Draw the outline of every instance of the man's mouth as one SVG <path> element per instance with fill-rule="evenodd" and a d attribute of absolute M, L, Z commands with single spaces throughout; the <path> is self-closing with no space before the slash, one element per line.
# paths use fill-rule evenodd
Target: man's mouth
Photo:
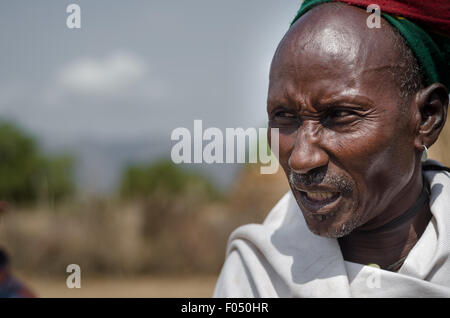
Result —
<path fill-rule="evenodd" d="M 316 202 L 326 201 L 331 199 L 332 198 L 337 197 L 335 196 L 340 194 L 336 192 L 324 192 L 326 191 L 318 192 L 304 192 L 302 191 L 306 196 L 309 200 Z"/>
<path fill-rule="evenodd" d="M 322 221 L 330 217 L 334 216 L 336 212 L 336 208 L 339 203 L 341 196 L 341 192 L 323 191 L 303 191 L 296 189 L 299 194 L 298 198 L 301 204 L 304 208 L 306 213 L 317 220 Z"/>

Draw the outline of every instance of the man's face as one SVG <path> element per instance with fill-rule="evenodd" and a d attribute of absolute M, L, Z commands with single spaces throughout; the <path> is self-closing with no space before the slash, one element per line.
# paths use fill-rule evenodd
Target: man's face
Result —
<path fill-rule="evenodd" d="M 397 199 L 411 180 L 417 158 L 413 143 L 414 129 L 408 107 L 399 107 L 402 101 L 393 75 L 402 60 L 391 46 L 391 31 L 384 21 L 381 29 L 368 29 L 365 23 L 367 16 L 363 10 L 346 6 L 338 17 L 325 5 L 306 14 L 293 26 L 280 44 L 272 63 L 267 108 L 270 128 L 279 128 L 279 160 L 288 178 L 293 193 L 312 232 L 319 235 L 331 237 L 342 237 L 364 224 L 368 226 L 380 217 L 381 213 L 395 206 Z"/>

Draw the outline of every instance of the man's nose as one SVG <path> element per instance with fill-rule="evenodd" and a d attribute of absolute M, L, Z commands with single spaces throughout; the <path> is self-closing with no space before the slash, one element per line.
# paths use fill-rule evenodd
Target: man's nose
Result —
<path fill-rule="evenodd" d="M 304 122 L 302 126 L 298 130 L 294 148 L 292 151 L 288 161 L 289 167 L 296 172 L 300 174 L 306 174 L 310 171 L 317 168 L 322 167 L 328 164 L 329 157 L 326 151 L 321 147 L 322 139 L 323 138 L 319 128 L 311 124 Z"/>

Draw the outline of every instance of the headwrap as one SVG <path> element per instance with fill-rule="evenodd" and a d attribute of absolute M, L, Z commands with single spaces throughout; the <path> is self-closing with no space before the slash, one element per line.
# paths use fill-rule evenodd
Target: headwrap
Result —
<path fill-rule="evenodd" d="M 443 84 L 450 90 L 450 1 L 448 0 L 375 0 L 304 0 L 300 9 L 291 24 L 291 26 L 304 14 L 312 8 L 320 4 L 330 2 L 341 2 L 365 8 L 371 4 L 375 4 L 379 6 L 383 16 L 391 25 L 397 29 L 413 52 L 420 66 L 426 85 L 438 82 Z"/>

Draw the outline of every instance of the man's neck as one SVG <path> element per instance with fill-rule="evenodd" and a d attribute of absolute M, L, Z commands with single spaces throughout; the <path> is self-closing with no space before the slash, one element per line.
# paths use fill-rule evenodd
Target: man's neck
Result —
<path fill-rule="evenodd" d="M 408 207 L 401 210 L 396 216 L 403 215 L 407 210 L 416 207 L 418 210 L 411 218 L 407 219 L 393 227 L 385 227 L 393 218 L 385 218 L 380 213 L 381 219 L 388 219 L 383 223 L 378 223 L 376 227 L 371 226 L 370 230 L 366 230 L 364 226 L 357 229 L 345 237 L 339 238 L 339 242 L 344 259 L 353 262 L 362 264 L 377 263 L 381 268 L 396 271 L 401 267 L 402 263 L 401 259 L 405 258 L 420 238 L 431 218 L 431 213 L 427 199 L 421 206 L 414 207 L 418 200 L 422 190 L 422 184 L 421 179 L 411 193 L 415 194 L 408 198 Z M 394 211 L 391 207 L 384 212 L 392 216 Z M 399 261 L 401 262 L 395 266 L 391 266 Z M 405 204 L 405 200 L 401 201 Z"/>

